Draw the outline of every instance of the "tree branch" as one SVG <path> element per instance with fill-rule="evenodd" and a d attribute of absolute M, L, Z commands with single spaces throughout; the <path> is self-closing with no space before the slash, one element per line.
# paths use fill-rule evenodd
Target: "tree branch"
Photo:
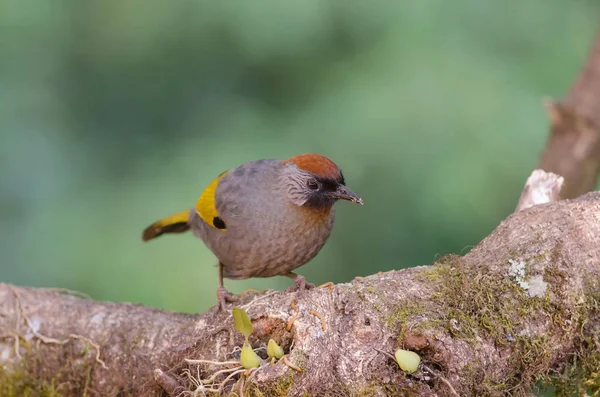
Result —
<path fill-rule="evenodd" d="M 517 212 L 528 208 L 532 206 L 552 202 L 559 200 L 559 196 L 564 182 L 564 178 L 558 175 L 552 173 L 548 173 L 542 170 L 535 170 L 527 180 L 516 208 Z"/>
<path fill-rule="evenodd" d="M 495 231 L 464 257 L 447 256 L 432 266 L 414 268 L 363 278 L 329 289 L 316 289 L 301 293 L 272 292 L 244 296 L 241 306 L 247 311 L 255 326 L 249 342 L 262 355 L 269 339 L 275 339 L 287 354 L 286 359 L 264 365 L 248 374 L 236 368 L 243 337 L 234 330 L 231 314 L 219 314 L 213 309 L 201 315 L 182 315 L 129 304 L 102 303 L 44 290 L 0 285 L 0 357 L 3 363 L 1 387 L 56 387 L 64 395 L 170 395 L 179 395 L 185 390 L 211 390 L 238 391 L 243 384 L 244 395 L 346 395 L 396 395 L 402 391 L 422 395 L 521 395 L 528 392 L 537 380 L 552 378 L 560 388 L 588 381 L 588 388 L 600 387 L 597 365 L 600 355 L 600 193 L 592 193 L 577 199 L 538 205 L 509 216 Z M 400 347 L 420 353 L 423 362 L 419 370 L 411 375 L 402 372 L 397 364 L 375 349 L 391 352 Z M 19 335 L 19 358 L 13 336 Z M 213 382 L 199 382 L 213 377 Z"/>
<path fill-rule="evenodd" d="M 541 156 L 538 168 L 561 175 L 565 178 L 565 186 L 562 193 L 562 198 L 574 198 L 595 189 L 600 170 L 600 34 L 599 34 L 582 71 L 567 96 L 562 102 L 546 101 L 545 105 L 551 122 L 550 136 L 545 149 Z"/>

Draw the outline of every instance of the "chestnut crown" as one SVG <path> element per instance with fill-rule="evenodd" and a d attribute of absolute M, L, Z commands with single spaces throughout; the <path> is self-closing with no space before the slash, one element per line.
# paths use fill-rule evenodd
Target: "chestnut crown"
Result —
<path fill-rule="evenodd" d="M 296 205 L 317 208 L 330 207 L 339 199 L 346 200 L 363 205 L 363 200 L 348 188 L 345 184 L 345 180 L 341 169 L 330 159 L 322 155 L 311 153 L 307 153 L 292 157 L 282 162 L 286 167 L 286 177 L 288 196 Z"/>

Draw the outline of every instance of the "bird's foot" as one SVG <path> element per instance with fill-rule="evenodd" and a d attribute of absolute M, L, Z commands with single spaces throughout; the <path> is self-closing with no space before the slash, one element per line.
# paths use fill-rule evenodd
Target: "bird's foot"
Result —
<path fill-rule="evenodd" d="M 308 289 L 311 289 L 316 288 L 314 284 L 306 282 L 306 280 L 304 276 L 300 275 L 295 275 L 294 280 L 294 286 L 288 288 L 289 293 L 290 292 L 302 292 Z"/>
<path fill-rule="evenodd" d="M 225 312 L 227 311 L 226 303 L 229 302 L 229 303 L 233 303 L 239 301 L 239 297 L 231 293 L 221 286 L 220 285 L 217 289 L 217 296 L 219 304 L 219 310 Z"/>

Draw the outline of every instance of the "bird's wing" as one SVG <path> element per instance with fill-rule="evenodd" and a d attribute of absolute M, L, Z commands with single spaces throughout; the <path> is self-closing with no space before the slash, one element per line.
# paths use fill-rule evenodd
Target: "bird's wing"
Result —
<path fill-rule="evenodd" d="M 273 191 L 274 185 L 278 183 L 278 171 L 282 161 L 266 159 L 248 162 L 225 173 L 214 182 L 214 190 L 207 189 L 203 213 L 208 217 L 202 218 L 214 228 L 214 217 L 218 218 L 217 223 L 222 222 L 225 230 L 232 225 L 237 229 L 248 227 L 259 218 L 264 218 L 269 212 L 278 207 L 273 201 L 279 201 Z"/>

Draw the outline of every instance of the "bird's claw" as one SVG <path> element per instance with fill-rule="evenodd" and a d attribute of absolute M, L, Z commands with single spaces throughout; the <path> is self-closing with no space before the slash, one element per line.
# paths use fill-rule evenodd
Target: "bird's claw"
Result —
<path fill-rule="evenodd" d="M 217 289 L 217 296 L 219 304 L 219 307 L 220 311 L 226 312 L 227 310 L 226 304 L 227 302 L 232 303 L 239 301 L 239 297 L 231 293 L 221 286 L 220 285 Z"/>
<path fill-rule="evenodd" d="M 305 277 L 300 275 L 296 275 L 294 279 L 294 286 L 290 287 L 288 290 L 291 292 L 302 292 L 306 290 L 316 288 L 316 286 L 312 283 L 307 283 Z"/>

